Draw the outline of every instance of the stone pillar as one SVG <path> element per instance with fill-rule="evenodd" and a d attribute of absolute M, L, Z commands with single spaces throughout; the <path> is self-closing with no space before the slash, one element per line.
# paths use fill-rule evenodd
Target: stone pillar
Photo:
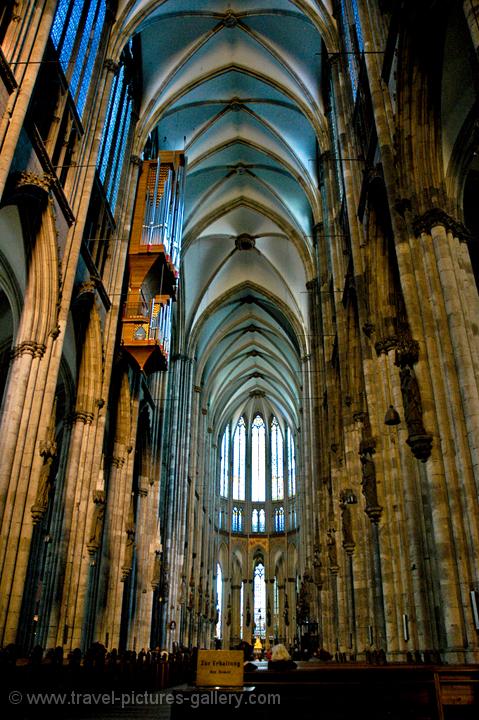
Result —
<path fill-rule="evenodd" d="M 41 64 L 49 36 L 55 10 L 58 0 L 47 0 L 43 4 L 37 3 L 33 4 L 33 12 L 31 3 L 22 3 L 22 11 L 31 17 L 18 18 L 24 30 L 22 37 L 17 39 L 18 47 L 13 43 L 6 55 L 7 62 L 13 61 L 14 75 L 17 86 L 10 95 L 3 117 L 5 121 L 0 124 L 0 198 L 4 191 L 14 153 L 18 143 Z"/>
<path fill-rule="evenodd" d="M 38 485 L 41 481 L 44 464 L 43 446 L 49 426 L 41 424 L 42 412 L 49 418 L 53 407 L 53 395 L 45 393 L 51 352 L 57 336 L 58 266 L 55 224 L 52 207 L 48 199 L 50 178 L 29 173 L 20 173 L 11 200 L 17 202 L 28 233 L 27 242 L 30 246 L 30 259 L 29 276 L 21 319 L 11 354 L 11 364 L 4 397 L 0 433 L 0 496 L 1 544 L 0 557 L 1 567 L 0 634 L 3 644 L 15 641 L 30 548 L 33 525 L 30 509 L 35 503 Z"/>
<path fill-rule="evenodd" d="M 130 620 L 127 647 L 136 650 L 147 649 L 150 645 L 152 597 L 152 566 L 151 559 L 155 552 L 151 550 L 155 545 L 157 531 L 152 516 L 151 508 L 153 504 L 154 486 L 150 484 L 148 477 L 141 475 L 138 478 L 138 504 L 136 516 L 136 526 L 138 530 L 135 535 L 136 551 L 136 586 L 134 591 L 135 595 L 133 603 L 133 615 Z"/>
<path fill-rule="evenodd" d="M 132 403 L 127 373 L 122 373 L 118 400 L 117 420 L 113 453 L 111 458 L 106 491 L 106 515 L 100 573 L 101 579 L 99 590 L 99 608 L 96 627 L 96 639 L 106 645 L 109 649 L 119 647 L 124 587 L 123 583 L 128 576 L 133 558 L 135 537 L 134 520 L 131 516 L 133 460 L 132 451 L 135 438 L 131 428 L 136 426 L 135 418 L 137 411 L 137 401 Z"/>
<path fill-rule="evenodd" d="M 166 526 L 164 548 L 170 568 L 169 594 L 167 607 L 170 614 L 170 620 L 175 622 L 178 629 L 180 618 L 180 605 L 178 601 L 182 572 L 185 562 L 185 541 L 188 529 L 186 526 L 188 502 L 188 495 L 191 489 L 187 474 L 189 443 L 191 428 L 190 420 L 193 365 L 186 355 L 173 355 L 169 371 L 171 384 L 178 390 L 174 394 L 171 410 L 169 434 L 167 441 L 167 451 L 169 455 L 166 502 L 165 512 Z M 177 636 L 170 633 L 168 641 L 170 649 Z"/>

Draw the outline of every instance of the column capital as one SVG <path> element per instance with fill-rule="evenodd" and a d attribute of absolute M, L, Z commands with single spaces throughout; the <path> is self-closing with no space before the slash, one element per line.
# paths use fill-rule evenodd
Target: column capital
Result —
<path fill-rule="evenodd" d="M 447 232 L 450 232 L 462 242 L 467 242 L 472 239 L 472 235 L 465 225 L 441 208 L 434 207 L 429 209 L 424 213 L 415 217 L 413 221 L 413 229 L 416 237 L 420 237 L 422 234 L 431 235 L 432 228 L 439 226 L 444 227 Z"/>
<path fill-rule="evenodd" d="M 390 335 L 379 339 L 375 344 L 376 353 L 378 357 L 382 354 L 388 355 L 389 351 L 395 348 L 397 344 L 398 340 L 397 335 Z"/>
<path fill-rule="evenodd" d="M 12 360 L 20 356 L 25 355 L 30 355 L 33 357 L 42 358 L 46 350 L 46 346 L 44 344 L 31 340 L 27 340 L 13 347 L 10 352 L 10 356 Z"/>
<path fill-rule="evenodd" d="M 50 173 L 43 173 L 39 174 L 28 170 L 23 170 L 16 173 L 12 177 L 15 189 L 18 190 L 33 186 L 48 194 L 56 179 L 54 175 Z"/>
<path fill-rule="evenodd" d="M 92 423 L 94 416 L 92 412 L 81 410 L 75 410 L 71 415 L 71 422 L 74 423 L 79 422 L 83 422 L 86 426 Z"/>
<path fill-rule="evenodd" d="M 114 74 L 116 74 L 120 68 L 120 64 L 116 62 L 112 59 L 111 58 L 107 58 L 104 62 L 104 68 L 110 72 Z"/>

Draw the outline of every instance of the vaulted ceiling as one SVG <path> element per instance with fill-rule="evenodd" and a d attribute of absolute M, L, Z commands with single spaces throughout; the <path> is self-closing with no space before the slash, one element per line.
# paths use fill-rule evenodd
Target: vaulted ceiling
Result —
<path fill-rule="evenodd" d="M 317 174 L 317 156 L 328 147 L 328 134 L 321 90 L 324 55 L 335 48 L 335 27 L 328 4 L 312 0 L 159 0 L 125 4 L 117 16 L 123 39 L 133 34 L 141 36 L 143 92 L 136 149 L 140 152 L 152 131 L 156 132 L 160 150 L 184 150 L 188 160 L 179 307 L 182 316 L 187 352 L 197 358 L 196 384 L 202 386 L 213 426 L 219 431 L 224 420 L 243 411 L 281 414 L 295 427 L 300 425 L 301 357 L 308 352 L 309 338 L 306 282 L 314 276 L 313 226 L 322 219 Z"/>

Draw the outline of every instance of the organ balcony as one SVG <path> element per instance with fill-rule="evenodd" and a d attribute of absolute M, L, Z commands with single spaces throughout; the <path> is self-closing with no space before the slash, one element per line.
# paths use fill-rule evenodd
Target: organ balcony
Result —
<path fill-rule="evenodd" d="M 128 296 L 122 320 L 122 345 L 142 371 L 147 373 L 167 369 L 171 326 L 171 304 L 175 300 L 181 242 L 184 195 L 185 161 L 184 154 L 180 152 L 160 152 L 158 160 L 147 160 L 143 162 L 139 179 L 132 225 L 128 258 L 129 280 Z"/>

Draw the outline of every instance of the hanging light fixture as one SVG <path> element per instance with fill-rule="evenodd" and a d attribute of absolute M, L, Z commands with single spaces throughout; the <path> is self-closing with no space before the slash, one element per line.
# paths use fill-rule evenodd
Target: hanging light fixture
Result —
<path fill-rule="evenodd" d="M 392 404 L 390 406 L 386 413 L 384 421 L 386 425 L 392 426 L 400 424 L 401 420 L 399 414 Z"/>

